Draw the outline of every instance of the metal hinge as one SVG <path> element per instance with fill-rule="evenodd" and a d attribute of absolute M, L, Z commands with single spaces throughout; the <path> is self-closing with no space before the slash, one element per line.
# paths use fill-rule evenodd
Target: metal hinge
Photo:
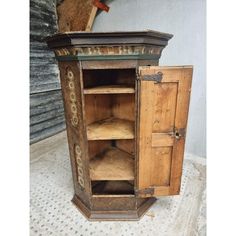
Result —
<path fill-rule="evenodd" d="M 163 73 L 159 71 L 160 72 L 150 75 L 143 75 L 140 79 L 147 81 L 154 81 L 156 83 L 160 83 L 162 81 L 163 77 Z"/>
<path fill-rule="evenodd" d="M 146 189 L 136 190 L 135 191 L 136 195 L 153 195 L 154 193 L 154 188 L 144 188 Z"/>

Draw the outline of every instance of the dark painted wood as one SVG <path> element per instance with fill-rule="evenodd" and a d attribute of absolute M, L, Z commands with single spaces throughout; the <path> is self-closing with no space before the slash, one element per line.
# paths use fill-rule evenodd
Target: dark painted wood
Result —
<path fill-rule="evenodd" d="M 73 46 L 106 45 L 120 45 L 124 44 L 127 45 L 143 45 L 162 46 L 166 46 L 168 42 L 173 36 L 173 35 L 160 32 L 156 31 L 146 30 L 148 31 L 144 31 L 116 32 L 82 32 L 60 33 L 47 38 L 48 46 L 53 49 L 60 47 L 64 47 L 69 45 Z"/>
<path fill-rule="evenodd" d="M 56 15 L 55 7 L 56 1 L 43 0 L 39 1 L 35 0 L 30 0 L 30 142 L 33 143 L 55 134 L 65 129 L 65 123 L 64 114 L 59 77 L 58 67 L 53 52 L 49 50 L 44 38 L 57 32 Z"/>
<path fill-rule="evenodd" d="M 119 198 L 117 199 L 118 203 L 117 205 L 116 202 L 114 198 L 108 197 L 100 200 L 99 202 L 99 199 L 91 198 L 92 204 L 94 206 L 99 203 L 99 204 L 103 204 L 103 210 L 93 209 L 88 208 L 81 200 L 77 195 L 74 195 L 72 201 L 75 205 L 88 220 L 93 221 L 100 221 L 98 220 L 107 221 L 122 221 L 139 220 L 151 206 L 155 203 L 156 199 L 154 198 L 142 199 L 138 199 L 133 197 L 129 198 Z M 137 205 L 130 209 L 125 209 L 125 206 L 130 205 L 130 204 L 133 200 L 132 206 L 133 204 Z M 124 206 L 114 210 L 117 206 L 121 204 L 123 202 Z M 138 203 L 142 202 L 142 204 Z"/>
<path fill-rule="evenodd" d="M 89 167 L 88 152 L 85 123 L 85 117 L 83 105 L 84 104 L 83 97 L 83 86 L 81 74 L 81 68 L 78 62 L 59 62 L 61 84 L 64 104 L 67 132 L 69 148 L 71 164 L 73 174 L 73 178 L 75 193 L 80 196 L 80 199 L 86 207 L 90 207 L 91 186 L 89 174 Z M 78 156 L 76 152 L 76 148 L 79 148 L 79 156 L 80 160 L 78 162 Z"/>

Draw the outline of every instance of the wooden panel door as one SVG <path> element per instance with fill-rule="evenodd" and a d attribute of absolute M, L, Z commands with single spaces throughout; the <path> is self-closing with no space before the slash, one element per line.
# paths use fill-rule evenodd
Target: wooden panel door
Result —
<path fill-rule="evenodd" d="M 139 119 L 137 132 L 138 138 L 137 153 L 138 157 L 137 172 L 137 189 L 136 194 L 141 197 L 172 195 L 179 194 L 181 181 L 183 157 L 184 153 L 185 137 L 191 88 L 192 74 L 193 69 L 191 66 L 171 67 L 147 66 L 149 67 L 140 67 L 138 80 L 139 90 Z"/>

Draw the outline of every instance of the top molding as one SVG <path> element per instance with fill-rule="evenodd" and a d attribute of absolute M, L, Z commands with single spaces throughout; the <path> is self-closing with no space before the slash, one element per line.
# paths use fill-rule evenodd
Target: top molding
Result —
<path fill-rule="evenodd" d="M 168 44 L 168 40 L 174 36 L 171 34 L 163 33 L 158 31 L 146 30 L 147 31 L 143 31 L 109 32 L 83 32 L 83 31 L 60 33 L 54 35 L 46 38 L 47 43 L 50 49 L 61 48 L 71 46 L 82 46 L 87 47 L 85 46 L 106 45 L 142 45 L 165 46 Z"/>

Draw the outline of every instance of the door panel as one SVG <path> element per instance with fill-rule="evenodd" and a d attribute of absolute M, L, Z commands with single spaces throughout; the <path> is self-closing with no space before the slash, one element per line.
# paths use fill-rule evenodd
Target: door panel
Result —
<path fill-rule="evenodd" d="M 164 67 L 153 66 L 149 67 L 140 67 L 139 72 L 139 115 L 140 117 L 138 127 L 138 162 L 137 195 L 143 197 L 178 194 L 180 189 L 185 139 L 185 133 L 187 122 L 188 111 L 192 77 L 192 67 Z"/>
<path fill-rule="evenodd" d="M 152 162 L 152 169 L 150 170 L 151 176 L 150 181 L 151 179 L 151 186 L 169 186 L 170 184 L 171 159 L 172 153 L 172 147 L 167 147 L 161 146 L 163 147 L 156 147 L 152 148 L 152 154 L 151 152 Z"/>
<path fill-rule="evenodd" d="M 160 83 L 153 86 L 153 118 L 152 125 L 153 123 L 152 131 L 155 132 L 160 132 L 158 133 L 164 132 L 173 131 L 172 130 L 174 126 L 175 116 L 176 102 L 177 98 L 176 93 L 177 95 L 178 84 L 176 83 Z"/>

